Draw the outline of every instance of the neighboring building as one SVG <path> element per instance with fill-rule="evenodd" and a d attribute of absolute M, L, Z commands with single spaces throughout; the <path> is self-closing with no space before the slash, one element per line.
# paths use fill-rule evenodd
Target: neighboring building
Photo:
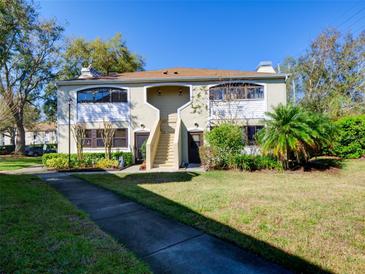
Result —
<path fill-rule="evenodd" d="M 199 163 L 199 147 L 203 142 L 203 132 L 209 129 L 221 121 L 232 120 L 242 125 L 248 138 L 247 142 L 252 142 L 253 134 L 262 127 L 266 111 L 270 111 L 280 103 L 286 104 L 286 75 L 275 72 L 270 63 L 265 62 L 260 64 L 257 71 L 250 72 L 223 70 L 181 68 L 173 68 L 162 70 L 133 72 L 104 76 L 94 74 L 92 70 L 84 68 L 80 77 L 77 79 L 58 82 L 58 104 L 57 117 L 58 139 L 58 152 L 68 153 L 69 131 L 69 117 L 71 126 L 77 123 L 83 123 L 87 127 L 84 152 L 104 151 L 102 136 L 103 120 L 110 121 L 117 130 L 113 141 L 113 151 L 128 151 L 133 153 L 135 161 L 141 161 L 140 145 L 147 139 L 147 151 L 146 162 L 147 170 L 156 167 L 176 168 L 186 163 Z M 76 148 L 74 140 L 71 135 L 71 152 L 75 154 Z"/>
<path fill-rule="evenodd" d="M 25 144 L 28 145 L 35 145 L 52 144 L 56 144 L 57 142 L 57 132 L 56 125 L 55 123 L 51 123 L 41 122 L 43 123 L 38 123 L 35 125 L 30 129 L 25 128 Z M 0 145 L 11 145 L 11 138 L 6 135 L 2 133 L 0 133 Z"/>
<path fill-rule="evenodd" d="M 56 144 L 57 142 L 57 133 L 56 124 L 54 123 L 50 123 L 42 122 L 44 123 L 39 123 L 35 125 L 32 129 L 26 129 L 26 145 L 43 144 Z"/>

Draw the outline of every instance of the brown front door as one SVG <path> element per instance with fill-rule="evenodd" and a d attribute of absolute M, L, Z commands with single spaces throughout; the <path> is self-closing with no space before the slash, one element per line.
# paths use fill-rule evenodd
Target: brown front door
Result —
<path fill-rule="evenodd" d="M 203 146 L 203 132 L 188 132 L 188 147 L 189 163 L 201 163 L 200 157 L 199 154 L 199 148 L 202 144 Z"/>
<path fill-rule="evenodd" d="M 135 135 L 135 162 L 138 163 L 142 163 L 143 161 L 143 156 L 141 151 L 141 147 L 144 142 L 148 139 L 149 135 L 149 133 L 147 132 L 136 132 Z"/>

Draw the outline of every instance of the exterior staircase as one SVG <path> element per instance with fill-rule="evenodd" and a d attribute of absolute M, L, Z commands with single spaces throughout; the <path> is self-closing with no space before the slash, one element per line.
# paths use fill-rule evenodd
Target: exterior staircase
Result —
<path fill-rule="evenodd" d="M 160 136 L 158 145 L 155 157 L 153 164 L 153 168 L 174 168 L 174 148 L 173 144 L 174 140 L 177 117 L 177 113 L 167 115 L 167 119 L 161 119 L 160 132 Z"/>

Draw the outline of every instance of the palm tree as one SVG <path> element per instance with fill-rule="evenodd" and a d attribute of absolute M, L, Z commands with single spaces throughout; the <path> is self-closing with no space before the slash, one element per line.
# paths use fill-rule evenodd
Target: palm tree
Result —
<path fill-rule="evenodd" d="M 288 106 L 280 105 L 275 108 L 273 112 L 265 113 L 270 119 L 267 120 L 266 127 L 258 133 L 258 139 L 263 154 L 270 154 L 276 157 L 283 164 L 284 168 L 289 168 L 289 161 L 296 160 L 298 163 L 309 160 L 312 152 L 320 150 L 324 145 L 330 142 L 331 138 L 329 129 L 332 123 L 326 118 L 319 114 L 310 113 L 305 111 L 300 107 L 289 104 Z"/>

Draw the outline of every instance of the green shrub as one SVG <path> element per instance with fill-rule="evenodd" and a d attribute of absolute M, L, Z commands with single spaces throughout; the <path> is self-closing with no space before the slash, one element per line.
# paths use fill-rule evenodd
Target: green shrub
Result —
<path fill-rule="evenodd" d="M 45 165 L 46 165 L 46 163 L 48 159 L 56 158 L 60 157 L 61 154 L 57 153 L 46 153 L 48 154 L 43 154 L 42 159 L 42 164 Z"/>
<path fill-rule="evenodd" d="M 344 158 L 359 158 L 365 155 L 365 115 L 354 116 L 346 117 L 342 118 L 335 122 L 338 129 L 338 132 L 336 136 L 336 140 L 333 145 L 332 152 L 337 156 Z"/>
<path fill-rule="evenodd" d="M 71 160 L 70 164 L 71 168 L 92 168 L 96 166 L 101 160 L 105 159 L 105 153 L 84 153 L 81 161 L 77 160 L 77 154 L 71 154 Z M 62 153 L 50 153 L 42 155 L 42 162 L 46 167 L 60 169 L 68 168 L 68 154 Z M 112 161 L 118 161 L 119 157 L 123 156 L 125 164 L 125 166 L 130 166 L 132 163 L 132 153 L 128 152 L 112 152 Z"/>
<path fill-rule="evenodd" d="M 106 159 L 102 159 L 100 160 L 96 163 L 96 167 L 99 168 L 117 168 L 119 164 L 118 160 Z"/>
<path fill-rule="evenodd" d="M 236 154 L 236 155 L 231 156 L 229 160 L 229 166 L 232 168 L 243 170 L 251 171 L 258 170 L 267 169 L 271 170 L 273 169 L 280 170 L 282 169 L 282 165 L 280 163 L 273 159 L 267 156 L 255 155 L 240 154 L 240 155 Z"/>
<path fill-rule="evenodd" d="M 205 146 L 201 146 L 199 149 L 200 158 L 203 166 L 206 170 L 216 169 L 220 167 L 220 163 L 221 161 L 218 152 L 212 147 Z"/>
<path fill-rule="evenodd" d="M 147 140 L 145 140 L 141 146 L 141 148 L 140 148 L 143 160 L 146 160 L 146 148 Z"/>
<path fill-rule="evenodd" d="M 214 128 L 210 131 L 205 134 L 206 139 L 210 148 L 210 152 L 214 152 L 215 156 L 216 165 L 222 167 L 226 167 L 228 164 L 228 159 L 230 156 L 241 152 L 244 146 L 243 140 L 243 136 L 241 128 L 239 126 L 227 123 L 224 123 Z"/>
<path fill-rule="evenodd" d="M 46 161 L 45 165 L 50 168 L 59 169 L 67 169 L 68 167 L 68 158 L 62 157 L 54 157 L 56 158 L 51 158 L 47 160 Z"/>
<path fill-rule="evenodd" d="M 113 152 L 111 156 L 111 159 L 120 161 L 119 160 L 119 159 L 122 155 L 124 159 L 124 163 L 125 167 L 132 165 L 133 161 L 133 158 L 132 153 L 128 152 Z"/>

